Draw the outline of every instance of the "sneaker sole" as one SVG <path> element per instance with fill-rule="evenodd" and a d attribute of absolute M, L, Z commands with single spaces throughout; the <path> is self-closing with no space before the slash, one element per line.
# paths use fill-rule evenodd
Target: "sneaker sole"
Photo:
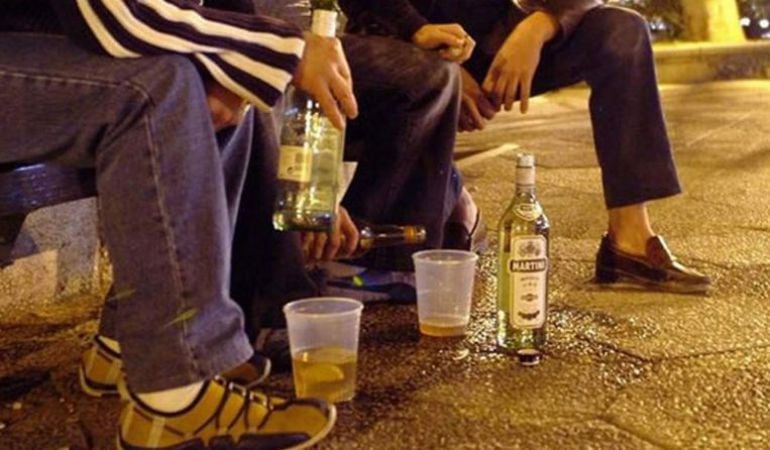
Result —
<path fill-rule="evenodd" d="M 331 431 L 336 423 L 337 415 L 337 411 L 335 405 L 329 405 L 329 420 L 325 427 L 318 433 L 309 440 L 296 446 L 289 447 L 281 450 L 302 450 L 314 446 L 326 437 Z M 119 450 L 132 450 L 133 448 L 129 449 L 124 446 L 120 434 L 119 430 L 116 436 L 116 448 Z M 197 445 L 190 448 L 194 449 L 200 449 L 199 441 L 195 442 L 191 442 L 190 445 Z M 174 447 L 180 450 L 184 450 L 184 442 Z M 151 449 L 143 449 L 147 450 Z"/>
<path fill-rule="evenodd" d="M 116 397 L 120 395 L 117 387 L 111 388 L 104 387 L 104 388 L 93 386 L 93 382 L 89 382 L 86 377 L 82 366 L 78 368 L 78 376 L 80 388 L 85 394 L 95 398 Z"/>
<path fill-rule="evenodd" d="M 596 272 L 605 274 L 612 273 L 613 277 L 601 276 L 603 277 L 596 276 L 593 281 L 601 287 L 606 288 L 641 291 L 644 290 L 653 290 L 661 292 L 695 295 L 704 295 L 710 292 L 711 285 L 693 285 L 670 283 L 660 283 L 648 280 L 617 269 L 611 271 L 605 268 L 599 268 Z"/>

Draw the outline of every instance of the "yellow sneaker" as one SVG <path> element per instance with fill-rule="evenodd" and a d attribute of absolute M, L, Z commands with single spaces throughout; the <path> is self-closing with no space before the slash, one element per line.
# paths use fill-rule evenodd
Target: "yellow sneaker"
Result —
<path fill-rule="evenodd" d="M 117 396 L 119 392 L 118 385 L 123 380 L 122 361 L 121 355 L 110 348 L 101 341 L 99 337 L 95 335 L 90 346 L 82 355 L 79 370 L 79 380 L 82 391 L 88 395 L 95 397 Z M 260 352 L 255 352 L 249 360 L 230 370 L 221 374 L 223 378 L 250 388 L 261 383 L 269 376 L 271 369 L 270 359 Z"/>
<path fill-rule="evenodd" d="M 118 390 L 117 385 L 123 376 L 122 367 L 122 361 L 120 355 L 108 347 L 97 336 L 92 339 L 92 343 L 89 347 L 82 355 L 79 370 L 79 381 L 82 391 L 90 396 L 97 397 L 114 396 L 118 395 Z"/>
<path fill-rule="evenodd" d="M 141 402 L 136 395 L 129 393 L 130 399 L 120 417 L 117 447 L 123 450 L 147 450 L 151 449 L 198 450 L 210 449 L 225 450 L 303 449 L 312 446 L 324 438 L 332 429 L 337 416 L 333 405 L 314 399 L 285 400 L 242 387 L 218 377 L 205 383 L 193 404 L 178 413 L 164 413 L 153 410 Z"/>

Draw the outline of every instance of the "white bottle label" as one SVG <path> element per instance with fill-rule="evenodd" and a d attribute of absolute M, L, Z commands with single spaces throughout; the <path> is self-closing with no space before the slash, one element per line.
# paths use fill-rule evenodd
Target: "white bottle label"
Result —
<path fill-rule="evenodd" d="M 278 179 L 283 180 L 304 183 L 309 182 L 311 178 L 311 167 L 312 155 L 311 150 L 302 146 L 282 145 L 279 152 Z"/>
<path fill-rule="evenodd" d="M 327 37 L 334 37 L 336 33 L 337 21 L 337 13 L 334 11 L 319 9 L 315 9 L 312 14 L 311 32 L 317 35 Z"/>
<path fill-rule="evenodd" d="M 507 270 L 510 275 L 511 309 L 508 316 L 512 327 L 520 329 L 533 329 L 542 327 L 545 323 L 546 311 L 546 288 L 548 267 L 547 244 L 545 237 L 537 235 L 531 236 L 511 236 L 511 256 L 508 262 Z"/>

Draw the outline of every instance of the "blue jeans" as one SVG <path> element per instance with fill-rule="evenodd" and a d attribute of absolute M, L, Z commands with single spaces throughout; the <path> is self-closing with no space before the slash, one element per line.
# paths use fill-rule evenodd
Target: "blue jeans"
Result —
<path fill-rule="evenodd" d="M 208 114 L 203 83 L 193 64 L 184 57 L 170 56 L 121 60 L 94 55 L 78 48 L 62 37 L 33 34 L 0 33 L 0 162 L 46 160 L 53 163 L 96 168 L 99 222 L 113 263 L 115 296 L 103 311 L 102 332 L 120 342 L 129 384 L 135 392 L 146 392 L 167 389 L 207 379 L 248 359 L 253 352 L 243 330 L 243 314 L 229 296 L 230 257 L 234 224 L 251 143 L 251 121 L 217 137 Z"/>

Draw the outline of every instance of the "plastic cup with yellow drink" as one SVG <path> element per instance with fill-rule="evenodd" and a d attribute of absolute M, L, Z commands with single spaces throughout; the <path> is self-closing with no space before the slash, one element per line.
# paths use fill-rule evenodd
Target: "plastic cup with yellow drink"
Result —
<path fill-rule="evenodd" d="M 360 320 L 363 304 L 353 299 L 329 297 L 318 297 L 289 302 L 284 308 L 287 324 L 293 369 L 294 387 L 298 398 L 315 397 L 331 402 L 349 401 L 354 397 L 356 388 L 356 374 Z"/>

